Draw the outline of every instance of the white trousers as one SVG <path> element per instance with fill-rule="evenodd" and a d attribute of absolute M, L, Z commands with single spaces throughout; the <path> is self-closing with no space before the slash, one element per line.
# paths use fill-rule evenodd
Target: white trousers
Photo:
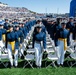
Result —
<path fill-rule="evenodd" d="M 12 48 L 10 44 L 8 44 L 7 47 L 9 58 L 11 65 L 12 67 L 13 65 L 13 61 L 12 52 Z"/>
<path fill-rule="evenodd" d="M 72 45 L 73 35 L 74 34 L 70 33 L 70 45 Z"/>
<path fill-rule="evenodd" d="M 4 45 L 3 41 L 0 41 L 0 47 L 4 47 Z"/>
<path fill-rule="evenodd" d="M 57 63 L 58 65 L 62 64 L 63 66 L 64 59 L 64 55 L 66 51 L 64 49 L 64 42 L 59 40 L 59 47 L 58 45 L 57 50 L 58 59 Z"/>
<path fill-rule="evenodd" d="M 71 46 L 73 47 L 73 49 L 75 49 L 76 50 L 76 41 L 75 40 L 72 40 L 72 45 Z M 74 47 L 75 47 L 75 48 Z"/>
<path fill-rule="evenodd" d="M 1 54 L 1 50 L 4 46 L 3 42 L 1 40 L 0 43 L 0 56 Z M 0 59 L 1 61 L 1 57 Z"/>
<path fill-rule="evenodd" d="M 22 43 L 22 46 L 19 50 L 19 56 L 22 57 L 20 56 L 24 55 L 25 47 L 26 49 L 26 44 Z"/>
<path fill-rule="evenodd" d="M 36 63 L 37 66 L 41 66 L 42 60 L 42 54 L 41 45 L 37 43 L 34 44 L 35 51 Z"/>
<path fill-rule="evenodd" d="M 14 59 L 14 65 L 17 66 L 18 66 L 18 49 L 15 50 Z"/>
<path fill-rule="evenodd" d="M 9 43 L 7 47 L 9 58 L 11 65 L 12 66 L 13 66 L 13 62 L 14 62 L 14 65 L 17 66 L 18 66 L 18 49 L 15 50 L 14 59 L 13 61 L 13 56 L 11 55 L 13 55 L 12 52 L 12 48 L 10 44 Z"/>

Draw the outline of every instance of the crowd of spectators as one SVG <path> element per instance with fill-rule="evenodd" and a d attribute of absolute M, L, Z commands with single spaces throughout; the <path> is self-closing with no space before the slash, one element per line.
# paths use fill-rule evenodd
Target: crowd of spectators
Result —
<path fill-rule="evenodd" d="M 23 7 L 4 7 L 0 6 L 0 19 L 8 18 L 12 19 L 17 18 L 22 18 L 34 16 L 34 13 L 31 13 L 27 8 Z"/>

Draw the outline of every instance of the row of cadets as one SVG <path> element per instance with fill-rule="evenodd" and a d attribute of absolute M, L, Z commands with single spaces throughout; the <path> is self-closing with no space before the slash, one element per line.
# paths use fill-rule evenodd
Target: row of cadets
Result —
<path fill-rule="evenodd" d="M 31 20 L 30 23 L 30 28 L 31 28 L 36 24 L 36 20 Z"/>
<path fill-rule="evenodd" d="M 46 33 L 46 29 L 41 20 L 37 20 L 37 22 L 35 26 L 34 25 L 35 29 L 34 27 L 34 32 L 36 32 L 36 28 L 37 26 L 41 26 L 42 29 L 40 30 L 45 33 Z"/>
<path fill-rule="evenodd" d="M 58 17 L 57 20 L 55 27 L 54 34 L 55 36 L 55 34 L 58 30 L 62 28 L 61 24 L 62 20 L 63 19 Z"/>
<path fill-rule="evenodd" d="M 28 20 L 23 20 L 24 26 L 27 31 L 27 34 L 29 32 L 28 27 Z"/>
<path fill-rule="evenodd" d="M 64 56 L 67 49 L 67 41 L 69 36 L 69 32 L 66 28 L 66 23 L 64 22 L 61 23 L 61 28 L 60 29 L 56 31 L 55 38 L 55 44 L 58 56 L 58 60 L 57 63 L 59 67 L 60 65 L 63 66 L 64 60 Z"/>
<path fill-rule="evenodd" d="M 28 29 L 28 34 L 31 29 L 31 25 L 30 18 L 29 18 L 26 23 L 26 25 Z"/>
<path fill-rule="evenodd" d="M 49 21 L 48 24 L 49 25 L 48 28 L 49 33 L 51 38 L 52 38 L 53 41 L 54 39 L 54 34 L 56 25 L 55 20 L 54 21 L 53 19 Z"/>
<path fill-rule="evenodd" d="M 47 19 L 47 23 L 44 23 L 47 25 L 45 25 L 49 35 L 50 33 L 50 22 L 52 21 L 48 20 Z"/>
<path fill-rule="evenodd" d="M 28 34 L 31 29 L 33 25 L 34 26 L 36 24 L 36 20 L 29 20 L 31 19 L 25 21 L 27 22 L 23 25 L 27 28 L 27 29 Z"/>
<path fill-rule="evenodd" d="M 43 24 L 46 28 L 47 30 L 47 19 L 42 19 L 42 22 Z"/>
<path fill-rule="evenodd" d="M 50 39 L 51 37 L 53 41 L 54 40 L 54 36 L 55 34 L 57 29 L 58 29 L 62 27 L 58 24 L 60 23 L 59 20 L 61 19 L 57 19 L 57 23 L 55 19 L 43 19 L 43 21 L 42 21 L 45 26 L 47 31 L 48 31 L 48 34 L 50 34 Z"/>
<path fill-rule="evenodd" d="M 27 33 L 29 33 L 29 24 L 28 20 L 26 20 L 24 25 L 27 30 Z"/>
<path fill-rule="evenodd" d="M 15 20 L 11 23 L 14 24 L 18 24 L 18 19 L 13 19 Z"/>

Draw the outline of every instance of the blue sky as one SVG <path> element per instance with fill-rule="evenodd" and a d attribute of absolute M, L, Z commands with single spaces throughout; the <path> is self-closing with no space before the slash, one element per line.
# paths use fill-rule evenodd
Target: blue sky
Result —
<path fill-rule="evenodd" d="M 33 11 L 40 13 L 45 13 L 47 10 L 47 13 L 58 13 L 56 12 L 61 13 L 68 13 L 69 12 L 70 2 L 72 0 L 0 0 L 0 2 L 7 3 L 9 6 L 14 7 L 25 7 Z"/>

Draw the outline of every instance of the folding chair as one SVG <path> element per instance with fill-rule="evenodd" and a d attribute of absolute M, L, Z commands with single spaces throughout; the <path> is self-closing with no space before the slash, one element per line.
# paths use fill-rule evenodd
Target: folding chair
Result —
<path fill-rule="evenodd" d="M 47 45 L 47 51 L 48 53 L 53 52 L 55 52 L 53 48 L 53 46 L 51 42 L 50 41 L 49 39 L 49 43 Z"/>
<path fill-rule="evenodd" d="M 24 55 L 24 53 L 26 50 L 27 43 L 25 42 L 23 42 L 22 45 L 22 47 L 19 47 L 19 52 L 18 52 L 20 59 L 22 55 L 23 57 Z"/>
<path fill-rule="evenodd" d="M 27 46 L 31 49 L 32 47 L 32 45 Z"/>
<path fill-rule="evenodd" d="M 70 54 L 70 56 L 75 62 L 71 62 L 71 64 L 70 64 L 72 68 L 75 64 L 76 65 L 76 50 L 75 52 Z"/>
<path fill-rule="evenodd" d="M 72 41 L 71 47 L 70 45 L 68 52 L 70 53 L 70 56 L 67 57 L 71 57 L 75 62 L 73 63 L 72 61 L 70 65 L 71 65 L 72 68 L 75 64 L 76 66 L 76 42 Z M 74 49 L 74 47 L 75 47 L 75 48 Z"/>
<path fill-rule="evenodd" d="M 46 38 L 47 39 L 49 39 L 48 35 Z"/>
<path fill-rule="evenodd" d="M 51 48 L 47 48 L 47 53 L 54 53 L 55 52 L 52 46 Z"/>
<path fill-rule="evenodd" d="M 45 40 L 48 42 L 51 40 L 47 39 Z"/>
<path fill-rule="evenodd" d="M 26 60 L 23 67 L 24 68 L 28 65 L 32 66 L 30 67 L 34 69 L 33 66 L 33 62 L 35 58 L 36 57 L 32 54 L 28 54 L 25 56 L 25 60 Z M 26 62 L 27 60 L 27 64 Z"/>
<path fill-rule="evenodd" d="M 48 47 L 46 48 L 52 48 L 52 45 L 50 44 L 46 46 Z"/>
<path fill-rule="evenodd" d="M 45 43 L 48 45 L 50 45 L 52 43 L 49 41 Z"/>
<path fill-rule="evenodd" d="M 51 45 L 48 45 L 47 48 L 48 55 L 47 58 L 53 62 L 49 64 L 46 68 L 51 65 L 54 65 L 52 66 L 57 67 L 55 65 L 55 61 L 59 60 L 58 59 L 57 50 L 56 52 L 55 47 L 52 43 Z M 47 60 L 45 63 L 45 67 L 46 66 Z"/>
<path fill-rule="evenodd" d="M 35 52 L 35 50 L 33 49 L 27 49 L 27 53 L 32 54 L 36 53 Z"/>
<path fill-rule="evenodd" d="M 72 55 L 75 51 L 73 47 L 72 46 L 68 46 L 70 47 L 67 47 L 66 53 L 68 53 L 68 54 L 65 59 L 66 60 L 71 58 L 71 53 Z M 69 60 L 68 62 L 67 60 L 67 65 L 70 66 Z"/>
<path fill-rule="evenodd" d="M 29 41 L 26 36 L 26 39 L 24 41 L 27 45 Z"/>
<path fill-rule="evenodd" d="M 75 50 L 73 48 L 69 47 L 68 48 L 66 51 L 70 53 L 74 53 Z"/>
<path fill-rule="evenodd" d="M 32 45 L 32 42 L 30 42 L 30 45 Z"/>
<path fill-rule="evenodd" d="M 49 53 L 47 57 L 48 59 L 49 60 L 53 62 L 51 63 L 47 66 L 46 67 L 47 61 L 45 62 L 45 66 L 46 68 L 50 66 L 50 65 L 54 65 L 52 66 L 56 67 L 55 62 L 56 60 L 57 62 L 58 58 L 56 54 L 57 53 Z"/>
<path fill-rule="evenodd" d="M 8 61 L 7 63 L 2 62 L 4 61 L 2 60 L 9 59 L 8 55 L 9 54 L 4 52 L 4 48 L 0 47 L 0 64 L 4 64 L 3 65 L 6 69 L 8 65 Z"/>

